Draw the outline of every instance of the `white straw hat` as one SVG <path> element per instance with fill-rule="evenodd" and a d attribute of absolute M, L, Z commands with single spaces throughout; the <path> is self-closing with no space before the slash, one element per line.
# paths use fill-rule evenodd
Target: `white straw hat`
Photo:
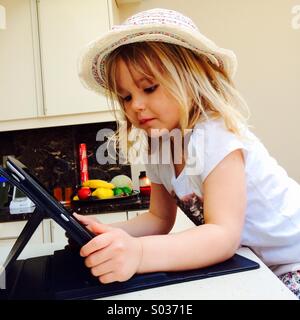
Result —
<path fill-rule="evenodd" d="M 233 77 L 237 67 L 237 62 L 235 54 L 232 51 L 218 47 L 215 43 L 200 33 L 197 27 L 191 19 L 176 11 L 165 9 L 157 8 L 138 13 L 127 19 L 123 24 L 113 26 L 111 30 L 97 39 L 88 44 L 83 50 L 79 60 L 79 76 L 84 85 L 89 89 L 99 93 L 105 93 L 106 85 L 104 68 L 107 55 L 117 48 L 123 45 L 137 42 L 156 41 L 170 43 L 182 46 L 204 55 L 214 64 L 224 69 L 229 76 Z"/>

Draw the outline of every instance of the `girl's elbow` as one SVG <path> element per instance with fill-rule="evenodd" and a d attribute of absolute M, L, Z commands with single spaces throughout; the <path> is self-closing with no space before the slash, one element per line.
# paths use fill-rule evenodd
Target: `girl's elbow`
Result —
<path fill-rule="evenodd" d="M 223 228 L 219 229 L 221 231 L 219 239 L 220 248 L 222 248 L 222 253 L 223 260 L 229 259 L 230 258 L 235 254 L 237 250 L 240 246 L 241 238 L 241 233 L 236 230 L 229 229 L 221 227 Z"/>
<path fill-rule="evenodd" d="M 164 225 L 162 233 L 165 234 L 169 234 L 172 230 L 175 223 L 174 221 L 173 223 L 170 221 L 166 221 L 166 224 Z"/>
<path fill-rule="evenodd" d="M 165 218 L 160 217 L 153 213 L 154 212 L 149 211 L 148 214 L 152 216 L 151 217 L 155 219 L 155 221 L 157 229 L 157 234 L 169 234 L 172 229 L 175 223 L 175 218 L 173 219 L 169 217 Z"/>
<path fill-rule="evenodd" d="M 226 253 L 227 259 L 231 258 L 236 252 L 240 246 L 240 240 L 241 242 L 240 235 L 231 235 L 228 237 L 226 237 L 228 242 L 227 243 L 228 245 L 226 249 Z"/>

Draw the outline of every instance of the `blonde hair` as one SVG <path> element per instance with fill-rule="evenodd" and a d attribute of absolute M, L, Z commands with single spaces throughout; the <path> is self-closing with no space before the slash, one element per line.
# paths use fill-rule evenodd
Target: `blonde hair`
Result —
<path fill-rule="evenodd" d="M 138 42 L 122 46 L 116 49 L 108 56 L 105 70 L 106 76 L 106 84 L 113 109 L 116 110 L 116 101 L 120 104 L 123 115 L 127 123 L 128 133 L 133 128 L 127 117 L 123 107 L 123 102 L 118 93 L 118 88 L 116 80 L 117 66 L 118 61 L 121 59 L 129 66 L 139 72 L 144 76 L 153 79 L 165 87 L 169 92 L 177 101 L 180 107 L 181 115 L 179 124 L 182 132 L 186 129 L 192 129 L 197 122 L 212 119 L 222 118 L 228 130 L 238 135 L 241 133 L 240 129 L 242 125 L 246 125 L 249 113 L 247 105 L 230 78 L 221 65 L 219 67 L 215 65 L 203 54 L 196 53 L 189 49 L 172 44 L 160 42 Z M 247 114 L 243 115 L 244 110 Z"/>

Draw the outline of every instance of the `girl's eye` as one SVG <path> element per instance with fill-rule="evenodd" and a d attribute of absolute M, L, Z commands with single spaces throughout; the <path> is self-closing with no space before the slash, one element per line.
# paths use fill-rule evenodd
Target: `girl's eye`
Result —
<path fill-rule="evenodd" d="M 154 85 L 150 87 L 144 89 L 145 92 L 147 93 L 151 93 L 155 91 L 157 89 L 158 85 L 157 83 L 156 85 Z"/>
<path fill-rule="evenodd" d="M 129 102 L 131 99 L 131 95 L 129 95 L 123 98 L 122 96 L 122 100 L 126 102 Z"/>

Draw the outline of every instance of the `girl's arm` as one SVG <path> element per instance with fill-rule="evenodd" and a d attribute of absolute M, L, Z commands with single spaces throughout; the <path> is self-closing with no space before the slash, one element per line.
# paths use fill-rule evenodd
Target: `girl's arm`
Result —
<path fill-rule="evenodd" d="M 131 235 L 136 237 L 141 236 L 164 234 L 169 233 L 173 226 L 175 222 L 176 217 L 177 207 L 175 200 L 169 193 L 162 184 L 151 183 L 151 191 L 149 212 L 147 212 L 127 221 L 123 222 L 119 222 L 111 224 L 112 227 L 116 227 L 122 229 Z"/>
<path fill-rule="evenodd" d="M 169 232 L 172 228 L 174 224 L 177 210 L 177 206 L 175 201 L 162 184 L 151 183 L 151 191 L 150 206 L 149 211 L 127 221 L 113 223 L 109 225 L 112 227 L 119 228 L 125 231 L 132 236 L 137 237 L 151 235 L 161 234 L 165 234 Z M 98 220 L 96 218 L 75 214 L 76 218 L 86 225 L 90 229 L 89 225 Z"/>
<path fill-rule="evenodd" d="M 243 226 L 246 203 L 246 192 L 245 171 L 242 152 L 238 150 L 233 152 L 223 159 L 209 175 L 204 182 L 204 212 L 205 224 L 177 234 L 144 236 L 140 237 L 133 237 L 119 228 L 96 223 L 91 225 L 91 229 L 99 235 L 83 246 L 80 252 L 82 256 L 86 257 L 85 262 L 86 266 L 90 268 L 93 275 L 97 276 L 101 282 L 106 283 L 117 281 L 124 281 L 128 279 L 135 273 L 141 273 L 159 271 L 177 271 L 203 267 L 223 261 L 231 257 L 239 246 L 241 233 Z M 153 203 L 151 208 L 157 208 L 158 212 L 164 212 L 167 218 L 167 212 L 163 208 L 166 202 L 161 198 L 162 202 Z"/>
<path fill-rule="evenodd" d="M 160 236 L 150 236 L 141 238 L 143 250 L 143 255 L 138 270 L 140 273 L 153 271 L 182 270 L 203 267 L 223 261 L 231 257 L 239 246 L 241 233 L 243 227 L 246 204 L 246 192 L 245 171 L 242 150 L 236 150 L 223 159 L 208 176 L 204 183 L 204 212 L 205 224 L 185 231 L 180 233 Z M 152 257 L 160 257 L 158 260 Z"/>

